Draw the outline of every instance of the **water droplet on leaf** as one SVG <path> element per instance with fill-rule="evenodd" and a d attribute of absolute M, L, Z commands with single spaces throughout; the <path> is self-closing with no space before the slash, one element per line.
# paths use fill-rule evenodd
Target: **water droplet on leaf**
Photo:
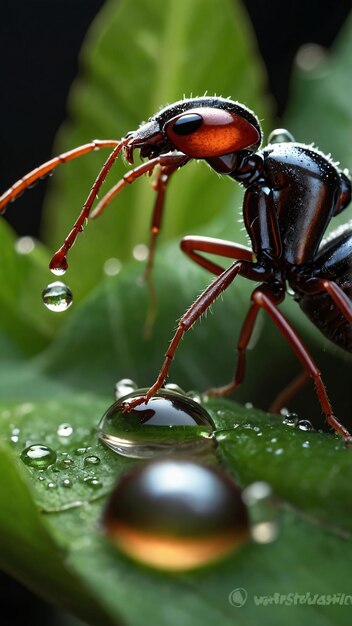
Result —
<path fill-rule="evenodd" d="M 214 444 L 211 436 L 214 429 L 214 425 L 209 415 L 203 407 L 188 397 L 162 389 L 146 403 L 141 404 L 128 412 L 123 412 L 124 402 L 145 394 L 147 390 L 143 389 L 135 392 L 114 403 L 105 414 L 99 424 L 98 429 L 99 436 L 103 442 L 116 452 L 124 456 L 135 458 L 146 458 L 173 452 L 189 452 L 194 453 L 208 449 Z"/>
<path fill-rule="evenodd" d="M 248 540 L 249 532 L 247 510 L 242 500 L 240 488 L 226 475 L 219 471 L 191 460 L 178 458 L 170 459 L 163 458 L 143 465 L 135 466 L 130 472 L 124 475 L 111 495 L 103 516 L 103 526 L 110 539 L 123 551 L 136 560 L 157 568 L 168 570 L 185 570 L 201 566 L 224 556 Z"/>
<path fill-rule="evenodd" d="M 27 465 L 33 468 L 39 469 L 43 469 L 48 467 L 53 464 L 56 460 L 56 453 L 52 449 L 47 446 L 40 444 L 31 445 L 22 451 L 21 456 L 21 460 Z"/>
<path fill-rule="evenodd" d="M 62 437 L 69 437 L 73 432 L 73 428 L 70 424 L 66 423 L 62 423 L 64 424 L 59 425 L 57 429 L 57 434 Z"/>
<path fill-rule="evenodd" d="M 258 481 L 248 486 L 243 492 L 243 502 L 247 505 L 249 513 L 251 532 L 252 539 L 257 543 L 270 543 L 276 539 L 279 531 L 278 516 L 278 510 L 274 499 L 272 490 L 269 484 L 263 481 Z"/>

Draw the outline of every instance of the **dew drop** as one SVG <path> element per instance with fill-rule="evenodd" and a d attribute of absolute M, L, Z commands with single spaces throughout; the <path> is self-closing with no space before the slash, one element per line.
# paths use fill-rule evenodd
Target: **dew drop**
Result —
<path fill-rule="evenodd" d="M 150 566 L 166 570 L 179 571 L 190 569 L 204 565 L 224 556 L 248 540 L 249 534 L 248 517 L 246 507 L 242 501 L 240 489 L 228 476 L 213 468 L 205 466 L 192 460 L 179 458 L 168 459 L 162 458 L 142 465 L 138 465 L 124 475 L 111 495 L 103 515 L 103 526 L 108 536 L 114 544 L 129 556 Z"/>
<path fill-rule="evenodd" d="M 23 236 L 16 241 L 15 245 L 15 249 L 18 254 L 25 255 L 29 254 L 34 250 L 35 246 L 35 242 L 33 238 L 28 236 Z"/>
<path fill-rule="evenodd" d="M 257 543 L 270 543 L 276 539 L 279 531 L 278 516 L 278 512 L 270 485 L 263 481 L 258 481 L 248 486 L 243 492 L 242 498 L 248 509 L 249 513 L 251 534 L 253 540 Z"/>
<path fill-rule="evenodd" d="M 134 246 L 133 251 L 132 253 L 134 258 L 138 261 L 145 261 L 148 257 L 149 252 L 149 248 L 144 244 L 138 244 Z"/>
<path fill-rule="evenodd" d="M 128 378 L 124 378 L 117 382 L 115 386 L 115 396 L 116 400 L 118 400 L 127 395 L 128 395 L 132 393 L 138 389 L 138 385 L 132 380 Z"/>
<path fill-rule="evenodd" d="M 70 488 L 72 487 L 72 483 L 70 479 L 69 478 L 65 478 L 62 482 L 62 486 L 66 488 Z"/>
<path fill-rule="evenodd" d="M 63 458 L 65 459 L 61 459 L 57 464 L 57 465 L 59 468 L 60 469 L 66 470 L 71 468 L 74 466 L 74 462 L 72 459 L 68 458 Z"/>
<path fill-rule="evenodd" d="M 313 431 L 314 429 L 313 425 L 312 424 L 309 420 L 299 420 L 298 422 L 298 426 L 299 430 L 304 431 Z"/>
<path fill-rule="evenodd" d="M 121 271 L 122 265 L 121 261 L 118 259 L 113 257 L 106 260 L 103 267 L 104 273 L 108 276 L 114 276 L 118 274 Z"/>
<path fill-rule="evenodd" d="M 202 400 L 202 396 L 201 395 L 198 391 L 193 390 L 189 390 L 186 395 L 190 398 L 195 402 L 199 404 L 201 404 Z M 204 402 L 206 399 L 204 396 L 203 398 Z"/>
<path fill-rule="evenodd" d="M 273 130 L 269 135 L 268 140 L 268 144 L 286 143 L 295 142 L 295 140 L 292 134 L 287 130 L 282 128 L 280 128 Z"/>
<path fill-rule="evenodd" d="M 292 427 L 296 427 L 298 424 L 299 420 L 298 416 L 294 413 L 290 413 L 288 411 L 285 415 L 285 416 L 282 421 L 282 423 L 288 426 Z"/>
<path fill-rule="evenodd" d="M 24 449 L 21 454 L 21 460 L 27 465 L 33 468 L 40 469 L 44 469 L 55 463 L 56 459 L 56 453 L 52 449 L 47 446 L 40 444 L 34 444 Z"/>
<path fill-rule="evenodd" d="M 84 462 L 87 465 L 97 465 L 100 463 L 100 459 L 99 457 L 94 455 L 90 455 L 90 456 L 85 457 Z"/>
<path fill-rule="evenodd" d="M 302 447 L 307 448 L 309 448 L 310 444 L 310 443 L 309 441 L 305 441 L 302 443 Z"/>
<path fill-rule="evenodd" d="M 167 383 L 164 387 L 165 389 L 169 391 L 178 393 L 182 395 L 186 395 L 186 392 L 178 385 L 174 383 Z"/>
<path fill-rule="evenodd" d="M 88 477 L 84 479 L 84 483 L 88 485 L 90 487 L 94 489 L 98 489 L 103 486 L 102 485 L 101 481 L 94 477 Z"/>
<path fill-rule="evenodd" d="M 57 434 L 61 437 L 69 437 L 73 432 L 73 428 L 70 424 L 66 423 L 62 423 L 64 424 L 60 424 L 57 429 Z"/>
<path fill-rule="evenodd" d="M 214 425 L 209 415 L 202 406 L 185 396 L 163 389 L 159 390 L 157 394 L 151 398 L 147 404 L 143 403 L 127 413 L 122 411 L 125 401 L 145 394 L 147 390 L 143 389 L 134 392 L 113 404 L 104 415 L 98 426 L 98 435 L 104 443 L 120 455 L 135 458 L 148 458 L 163 454 L 175 452 L 190 452 L 194 453 L 206 450 L 215 445 L 211 436 L 214 429 Z"/>
<path fill-rule="evenodd" d="M 62 312 L 68 309 L 71 304 L 73 299 L 71 290 L 67 285 L 59 281 L 50 284 L 43 290 L 42 295 L 43 302 L 46 307 L 51 311 L 56 312 Z"/>
<path fill-rule="evenodd" d="M 80 447 L 78 448 L 74 451 L 75 455 L 80 456 L 84 455 L 87 451 L 87 448 L 85 447 Z"/>
<path fill-rule="evenodd" d="M 50 481 L 51 482 L 47 483 L 47 487 L 48 489 L 52 489 L 56 488 L 56 484 L 55 483 Z"/>

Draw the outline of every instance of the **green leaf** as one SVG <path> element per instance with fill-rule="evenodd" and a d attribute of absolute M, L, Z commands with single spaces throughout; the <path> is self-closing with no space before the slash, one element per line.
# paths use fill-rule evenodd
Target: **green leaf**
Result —
<path fill-rule="evenodd" d="M 104 409 L 105 400 L 89 396 L 77 396 L 65 402 L 37 402 L 21 409 L 6 403 L 1 414 L 2 432 L 7 441 L 10 437 L 12 424 L 20 429 L 20 441 L 12 444 L 13 452 L 9 455 L 6 443 L 1 443 L 0 469 L 8 476 L 0 491 L 0 530 L 5 539 L 0 552 L 0 564 L 50 600 L 62 599 L 65 606 L 93 626 L 124 623 L 138 626 L 150 621 L 157 625 L 198 624 L 213 625 L 215 621 L 231 626 L 240 610 L 244 623 L 275 623 L 275 614 L 290 624 L 305 624 L 348 623 L 350 607 L 342 605 L 311 604 L 308 611 L 302 603 L 291 604 L 260 610 L 254 596 L 281 594 L 297 594 L 306 595 L 349 594 L 347 573 L 351 546 L 339 533 L 350 518 L 350 478 L 351 464 L 349 451 L 332 437 L 292 430 L 278 423 L 278 419 L 223 401 L 213 401 L 206 405 L 217 425 L 218 454 L 230 472 L 237 474 L 241 484 L 269 478 L 284 508 L 278 510 L 279 538 L 271 544 L 259 546 L 251 542 L 218 564 L 189 573 L 175 575 L 142 567 L 127 559 L 111 546 L 100 530 L 100 519 L 105 500 L 101 492 L 96 492 L 84 481 L 86 469 L 80 465 L 82 456 L 74 454 L 77 445 L 92 442 L 98 452 L 90 430 Z M 65 471 L 54 472 L 52 468 L 39 472 L 22 464 L 19 459 L 22 446 L 39 438 L 41 443 L 52 446 L 58 454 L 71 450 L 76 465 L 71 474 L 72 485 L 70 489 L 60 486 Z M 130 465 L 130 461 L 119 457 L 108 450 L 99 449 L 100 463 L 94 467 L 94 474 L 107 485 Z M 244 607 L 238 609 L 229 603 L 229 597 L 238 588 L 245 588 L 249 597 Z M 65 439 L 57 434 L 57 427 L 61 420 L 70 421 L 74 433 Z M 56 489 L 42 488 L 55 477 Z M 274 455 L 279 446 L 284 446 L 284 454 Z M 36 501 L 42 512 L 33 507 L 32 496 Z M 47 420 L 44 430 L 42 424 L 44 414 Z M 301 445 L 309 439 L 309 448 Z M 272 454 L 266 449 L 270 444 L 273 449 Z M 322 471 L 326 480 L 321 482 Z M 343 549 L 345 559 L 340 558 Z"/>
<path fill-rule="evenodd" d="M 137 2 L 110 0 L 92 27 L 82 53 L 83 72 L 74 85 L 69 100 L 70 120 L 60 134 L 56 151 L 65 150 L 95 138 L 119 138 L 135 128 L 162 106 L 187 96 L 217 93 L 243 102 L 255 110 L 260 119 L 268 119 L 268 108 L 263 97 L 264 82 L 262 65 L 256 55 L 252 32 L 239 2 L 223 0 L 220 11 L 217 0 L 141 0 Z M 123 193 L 100 220 L 88 227 L 70 255 L 72 268 L 68 274 L 76 299 L 85 294 L 101 279 L 104 261 L 110 257 L 130 259 L 135 243 L 147 242 L 153 195 L 149 180 L 141 180 Z M 185 232 L 195 232 L 213 216 L 222 211 L 231 200 L 232 210 L 233 236 L 237 235 L 239 228 L 236 224 L 236 208 L 240 206 L 241 191 L 229 181 L 220 181 L 203 166 L 193 162 L 176 175 L 170 186 L 162 236 L 168 237 Z M 78 212 L 104 159 L 99 153 L 80 159 L 59 171 L 48 203 L 45 222 L 46 239 L 53 248 L 61 244 Z M 111 185 L 126 171 L 119 164 L 106 182 Z"/>

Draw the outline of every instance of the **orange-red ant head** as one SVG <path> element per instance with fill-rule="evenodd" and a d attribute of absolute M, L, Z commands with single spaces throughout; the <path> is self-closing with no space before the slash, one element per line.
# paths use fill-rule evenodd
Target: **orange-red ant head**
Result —
<path fill-rule="evenodd" d="M 141 157 L 153 158 L 171 151 L 179 151 L 191 158 L 204 159 L 222 156 L 244 150 L 249 151 L 256 151 L 260 145 L 261 139 L 261 130 L 258 120 L 252 112 L 242 105 L 228 99 L 201 97 L 203 98 L 186 99 L 178 102 L 161 110 L 147 122 L 126 136 L 128 142 L 124 149 L 127 160 L 133 164 L 133 151 L 139 148 Z"/>

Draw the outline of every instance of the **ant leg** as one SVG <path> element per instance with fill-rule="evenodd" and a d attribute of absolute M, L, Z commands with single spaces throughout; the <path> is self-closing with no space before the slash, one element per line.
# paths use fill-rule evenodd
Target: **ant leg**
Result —
<path fill-rule="evenodd" d="M 157 297 L 153 277 L 153 270 L 157 239 L 159 232 L 160 232 L 165 201 L 166 190 L 172 175 L 179 168 L 178 164 L 166 166 L 165 164 L 158 169 L 155 181 L 153 183 L 153 188 L 156 192 L 156 198 L 153 209 L 150 232 L 150 238 L 147 261 L 143 277 L 147 285 L 149 296 L 149 303 L 148 312 L 144 328 L 144 339 L 150 339 L 156 316 L 157 306 Z"/>
<path fill-rule="evenodd" d="M 215 275 L 219 275 L 225 270 L 219 265 L 211 261 L 202 255 L 197 252 L 203 252 L 233 259 L 248 261 L 253 261 L 253 254 L 252 250 L 244 246 L 225 240 L 200 236 L 186 236 L 181 240 L 180 245 L 182 251 L 196 263 Z"/>
<path fill-rule="evenodd" d="M 328 424 L 334 428 L 336 432 L 345 438 L 346 443 L 351 443 L 352 439 L 349 432 L 337 419 L 334 415 L 322 380 L 320 371 L 313 360 L 303 342 L 289 322 L 277 307 L 277 303 L 270 289 L 264 286 L 260 286 L 252 293 L 252 301 L 265 310 L 277 326 L 296 354 L 297 358 L 301 361 L 302 365 L 314 382 L 317 394 L 322 410 L 326 417 Z"/>
<path fill-rule="evenodd" d="M 0 197 L 0 213 L 4 212 L 7 205 L 15 201 L 18 196 L 29 187 L 41 178 L 46 176 L 61 164 L 68 162 L 92 151 L 101 149 L 102 148 L 113 148 L 121 142 L 114 140 L 95 140 L 87 144 L 77 147 L 54 158 L 44 163 L 27 174 L 19 180 Z"/>
<path fill-rule="evenodd" d="M 331 281 L 322 279 L 317 281 L 321 285 L 322 289 L 326 291 L 330 296 L 342 313 L 348 322 L 352 323 L 352 305 L 350 300 L 344 291 L 335 283 Z"/>
<path fill-rule="evenodd" d="M 269 408 L 269 411 L 275 414 L 280 414 L 281 409 L 288 406 L 291 400 L 302 387 L 306 384 L 310 377 L 307 371 L 303 370 L 296 376 L 291 381 L 277 396 Z"/>
<path fill-rule="evenodd" d="M 181 318 L 176 331 L 171 341 L 165 356 L 166 357 L 156 380 L 150 388 L 145 396 L 141 396 L 130 402 L 124 402 L 124 410 L 129 411 L 136 406 L 148 401 L 162 386 L 167 378 L 171 363 L 174 357 L 180 342 L 185 332 L 191 328 L 196 321 L 209 307 L 216 299 L 231 283 L 239 273 L 247 273 L 248 269 L 243 262 L 239 261 L 234 263 L 212 282 L 194 302 L 191 306 Z"/>

